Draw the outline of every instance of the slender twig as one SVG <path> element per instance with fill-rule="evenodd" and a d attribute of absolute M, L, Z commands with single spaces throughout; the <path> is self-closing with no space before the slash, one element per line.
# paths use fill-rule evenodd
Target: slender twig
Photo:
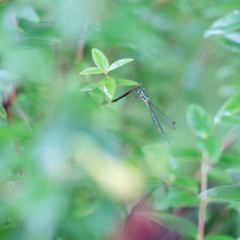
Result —
<path fill-rule="evenodd" d="M 116 99 L 112 100 L 112 102 L 115 102 L 119 100 L 127 95 L 133 91 L 143 85 L 141 84 L 139 84 L 139 85 L 128 91 L 127 92 Z"/>
<path fill-rule="evenodd" d="M 78 43 L 78 47 L 76 57 L 76 62 L 81 62 L 83 58 L 84 47 L 85 43 L 84 36 L 87 30 L 89 21 L 87 19 L 84 26 L 84 27 L 82 36 L 80 38 Z"/>
<path fill-rule="evenodd" d="M 199 209 L 199 213 L 198 228 L 197 240 L 203 240 L 204 236 L 205 225 L 205 221 L 207 202 L 207 179 L 208 165 L 209 161 L 207 153 L 203 153 L 202 155 L 201 172 L 201 201 Z"/>
<path fill-rule="evenodd" d="M 232 144 L 236 139 L 237 138 L 236 131 L 239 128 L 235 126 L 236 127 L 234 127 L 224 136 L 223 140 L 223 144 L 221 148 L 220 152 L 223 152 L 227 150 Z"/>
<path fill-rule="evenodd" d="M 7 96 L 5 92 L 2 92 L 2 95 L 3 99 L 2 104 L 7 114 L 7 118 L 10 123 L 12 124 L 13 122 L 13 117 L 11 108 L 12 106 L 13 100 L 14 100 L 17 88 L 17 81 L 15 81 L 12 91 L 9 98 Z"/>

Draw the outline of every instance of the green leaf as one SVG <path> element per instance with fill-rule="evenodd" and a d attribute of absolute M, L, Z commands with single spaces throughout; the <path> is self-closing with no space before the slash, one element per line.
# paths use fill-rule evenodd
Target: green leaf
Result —
<path fill-rule="evenodd" d="M 212 234 L 204 238 L 204 240 L 234 240 L 236 239 L 232 237 L 224 234 Z"/>
<path fill-rule="evenodd" d="M 106 73 L 105 72 L 105 70 L 94 67 L 92 67 L 87 69 L 86 69 L 79 73 L 79 75 L 94 74 Z"/>
<path fill-rule="evenodd" d="M 240 52 L 240 33 L 236 32 L 232 32 L 227 34 L 222 38 L 221 39 L 222 41 L 226 47 L 228 49 L 234 52 Z"/>
<path fill-rule="evenodd" d="M 222 122 L 229 124 L 240 126 L 240 116 L 239 116 L 233 115 L 235 116 L 223 116 L 221 119 Z"/>
<path fill-rule="evenodd" d="M 2 104 L 0 104 L 0 117 L 4 119 L 8 118 L 7 117 L 7 114 Z"/>
<path fill-rule="evenodd" d="M 34 8 L 30 5 L 25 5 L 23 9 L 17 13 L 17 17 L 21 18 L 34 23 L 39 23 L 41 21 L 37 13 Z"/>
<path fill-rule="evenodd" d="M 222 187 L 218 187 L 212 188 L 208 190 L 207 191 L 207 197 L 208 201 L 215 202 L 220 202 L 225 201 L 223 202 L 239 203 L 240 201 L 240 186 L 220 186 Z M 202 194 L 206 194 L 205 192 L 203 192 L 197 197 L 200 199 Z"/>
<path fill-rule="evenodd" d="M 93 49 L 92 50 L 92 55 L 95 63 L 97 67 L 103 70 L 108 70 L 109 66 L 109 63 L 107 57 L 99 50 L 95 48 Z"/>
<path fill-rule="evenodd" d="M 219 35 L 224 34 L 228 32 L 233 31 L 240 28 L 240 12 L 236 10 L 234 10 L 234 12 L 217 20 L 212 24 L 211 28 L 206 31 L 204 35 L 205 38 L 207 38 L 214 35 Z"/>
<path fill-rule="evenodd" d="M 122 79 L 118 80 L 116 80 L 116 85 L 119 86 L 125 86 L 134 85 L 138 85 L 138 83 L 132 80 Z"/>
<path fill-rule="evenodd" d="M 141 148 L 141 150 L 145 153 L 149 154 L 160 155 L 158 154 L 164 155 L 168 154 L 169 148 L 166 144 L 161 145 L 157 144 L 148 144 L 150 145 L 146 145 Z"/>
<path fill-rule="evenodd" d="M 116 83 L 114 79 L 108 76 L 109 77 L 106 77 L 102 80 L 101 85 L 101 89 L 104 94 L 109 101 L 112 101 L 114 97 L 116 90 Z"/>
<path fill-rule="evenodd" d="M 100 87 L 101 83 L 102 82 L 95 82 L 97 83 L 92 83 L 87 85 L 80 89 L 80 91 L 90 91 L 99 87 Z"/>
<path fill-rule="evenodd" d="M 98 103 L 102 103 L 104 99 L 103 95 L 100 91 L 100 93 L 91 92 L 89 93 L 94 100 Z"/>
<path fill-rule="evenodd" d="M 160 212 L 159 215 L 160 223 L 167 228 L 173 231 L 176 231 L 186 236 L 189 236 L 194 238 L 195 239 L 197 232 L 197 227 L 191 222 L 182 217 L 180 217 L 173 215 L 165 213 Z"/>
<path fill-rule="evenodd" d="M 239 156 L 227 153 L 222 153 L 219 163 L 222 167 L 226 168 L 229 167 L 234 168 L 232 167 L 236 168 L 240 168 L 240 163 L 239 158 L 240 158 Z"/>
<path fill-rule="evenodd" d="M 235 183 L 239 184 L 240 182 L 240 170 L 236 169 L 232 169 L 228 168 L 230 169 L 226 169 L 226 173 L 233 182 L 233 183 L 237 184 Z"/>
<path fill-rule="evenodd" d="M 198 194 L 199 192 L 199 184 L 200 180 L 198 179 L 196 179 L 192 177 L 177 177 L 174 182 L 173 185 L 187 190 L 195 194 Z"/>
<path fill-rule="evenodd" d="M 231 115 L 240 111 L 240 92 L 228 99 L 220 109 L 216 115 L 214 119 L 216 124 L 217 123 L 218 123 L 224 115 L 225 116 L 231 116 Z"/>
<path fill-rule="evenodd" d="M 108 106 L 104 105 L 101 106 L 101 107 L 109 112 L 117 114 L 116 113 L 118 112 L 116 110 Z"/>
<path fill-rule="evenodd" d="M 198 138 L 197 141 L 198 147 L 200 151 L 204 153 L 205 152 L 207 153 L 210 159 L 210 161 L 215 163 L 218 162 L 219 159 L 221 154 L 220 153 L 221 148 L 222 144 L 221 140 L 219 138 L 213 137 L 209 137 L 211 138 L 205 139 Z"/>
<path fill-rule="evenodd" d="M 157 206 L 158 208 L 165 209 L 171 207 L 190 206 L 195 206 L 199 204 L 199 199 L 197 199 L 197 197 L 191 193 L 186 192 L 182 191 L 173 191 L 175 192 L 171 192 L 164 197 Z"/>
<path fill-rule="evenodd" d="M 135 59 L 122 59 L 120 60 L 119 60 L 115 62 L 112 64 L 111 65 L 108 70 L 109 71 L 111 71 L 117 68 L 118 68 L 123 65 L 134 60 Z"/>
<path fill-rule="evenodd" d="M 34 39 L 47 41 L 52 42 L 58 43 L 62 41 L 60 39 L 55 37 L 51 35 L 46 35 L 38 36 L 34 35 L 36 36 L 24 36 L 24 39 Z"/>
<path fill-rule="evenodd" d="M 15 74 L 11 73 L 6 70 L 0 70 L 0 80 L 2 81 L 6 81 L 15 79 L 19 78 L 19 76 Z"/>
<path fill-rule="evenodd" d="M 197 159 L 198 160 L 200 156 L 199 152 L 195 149 L 189 146 L 172 146 L 170 150 L 171 153 L 173 157 L 178 158 L 183 158 L 185 160 L 193 159 Z"/>
<path fill-rule="evenodd" d="M 207 138 L 212 131 L 214 126 L 213 118 L 202 108 L 200 106 L 193 104 L 192 104 L 188 107 L 186 116 L 188 124 L 192 131 L 198 136 L 202 138 Z"/>
<path fill-rule="evenodd" d="M 215 166 L 211 168 L 208 172 L 208 178 L 213 181 L 220 183 L 221 185 L 232 184 L 232 182 L 228 175 L 227 174 L 225 170 L 225 169 Z"/>

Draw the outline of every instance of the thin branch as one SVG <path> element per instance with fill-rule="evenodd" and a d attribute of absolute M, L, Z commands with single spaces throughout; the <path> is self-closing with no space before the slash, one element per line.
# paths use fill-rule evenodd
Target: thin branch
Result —
<path fill-rule="evenodd" d="M 78 47 L 76 57 L 76 61 L 77 63 L 82 61 L 83 60 L 83 56 L 85 43 L 84 36 L 87 30 L 89 21 L 87 19 L 84 26 L 84 28 L 83 33 L 79 40 L 78 45 Z"/>
<path fill-rule="evenodd" d="M 16 79 L 11 93 L 9 99 L 4 91 L 3 93 L 2 91 L 2 95 L 3 99 L 2 104 L 7 114 L 7 118 L 10 123 L 12 124 L 13 122 L 13 117 L 11 108 L 16 94 L 17 86 L 17 82 Z"/>
<path fill-rule="evenodd" d="M 220 152 L 223 152 L 227 150 L 232 144 L 236 139 L 237 138 L 236 131 L 239 128 L 235 126 L 236 127 L 234 127 L 224 136 L 223 140 L 223 144 L 221 148 Z"/>
<path fill-rule="evenodd" d="M 116 99 L 112 100 L 112 102 L 115 102 L 126 96 L 133 91 L 143 85 L 141 84 L 139 84 L 139 85 L 128 91 L 127 92 Z"/>
<path fill-rule="evenodd" d="M 207 190 L 208 186 L 207 179 L 208 165 L 209 161 L 207 153 L 203 153 L 202 155 L 201 174 L 201 201 L 199 209 L 199 213 L 198 228 L 197 240 L 203 240 L 204 236 L 205 224 L 206 211 L 207 203 Z"/>

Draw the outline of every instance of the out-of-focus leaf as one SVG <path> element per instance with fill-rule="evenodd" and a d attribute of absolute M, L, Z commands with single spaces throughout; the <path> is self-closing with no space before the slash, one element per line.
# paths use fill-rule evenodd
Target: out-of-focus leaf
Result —
<path fill-rule="evenodd" d="M 102 93 L 99 93 L 91 92 L 89 93 L 96 102 L 101 103 L 103 102 L 104 98 Z"/>
<path fill-rule="evenodd" d="M 226 153 L 222 153 L 219 163 L 221 166 L 226 167 L 238 167 L 236 168 L 240 167 L 240 156 L 237 156 L 232 154 Z"/>
<path fill-rule="evenodd" d="M 21 122 L 22 123 L 15 123 L 15 125 L 13 126 L 9 125 L 3 126 L 0 127 L 0 133 L 1 131 L 0 137 L 0 141 L 4 141 L 18 139 L 25 140 L 29 138 L 33 133 L 27 128 L 25 124 Z"/>
<path fill-rule="evenodd" d="M 207 38 L 213 35 L 219 35 L 224 34 L 230 31 L 233 31 L 240 28 L 240 13 L 238 10 L 234 10 L 234 12 L 226 16 L 219 19 L 212 24 L 211 28 L 206 31 L 204 35 L 205 38 Z"/>
<path fill-rule="evenodd" d="M 0 81 L 12 80 L 15 79 L 19 78 L 19 76 L 15 74 L 11 73 L 6 70 L 0 70 Z"/>
<path fill-rule="evenodd" d="M 236 169 L 226 169 L 226 173 L 233 182 L 234 183 L 235 183 L 239 184 L 240 182 L 240 170 Z"/>
<path fill-rule="evenodd" d="M 173 157 L 178 158 L 182 158 L 183 160 L 187 160 L 191 159 L 194 160 L 199 160 L 199 156 L 200 156 L 199 152 L 195 149 L 189 146 L 172 146 L 170 150 L 171 153 Z"/>
<path fill-rule="evenodd" d="M 80 89 L 80 91 L 90 91 L 99 87 L 100 87 L 101 83 L 102 82 L 95 82 L 97 83 L 92 83 L 85 86 Z"/>
<path fill-rule="evenodd" d="M 197 105 L 193 104 L 192 104 L 188 107 L 187 112 L 186 116 L 187 120 L 187 121 L 192 131 L 198 136 L 202 138 L 207 138 L 212 131 L 214 126 L 214 123 L 212 118 L 204 109 Z"/>
<path fill-rule="evenodd" d="M 224 185 L 228 184 L 232 184 L 233 183 L 229 177 L 224 169 L 216 166 L 212 167 L 208 172 L 208 177 L 211 181 L 215 181 Z"/>
<path fill-rule="evenodd" d="M 95 48 L 93 49 L 92 50 L 92 55 L 95 63 L 98 68 L 104 70 L 108 70 L 109 66 L 109 63 L 107 57 L 99 50 Z"/>
<path fill-rule="evenodd" d="M 17 13 L 17 17 L 20 18 L 21 18 L 34 23 L 39 23 L 40 21 L 40 19 L 37 13 L 34 8 L 30 5 L 25 5 L 23 9 L 19 12 Z"/>
<path fill-rule="evenodd" d="M 60 39 L 50 35 L 43 35 L 41 36 L 24 36 L 23 40 L 24 38 L 24 40 L 27 39 L 31 39 L 42 40 L 52 42 L 58 43 L 62 41 Z"/>
<path fill-rule="evenodd" d="M 114 79 L 108 76 L 109 77 L 106 77 L 102 80 L 101 85 L 101 89 L 104 94 L 109 101 L 112 101 L 114 97 L 116 90 L 116 83 Z"/>
<path fill-rule="evenodd" d="M 108 111 L 116 114 L 118 112 L 116 110 L 108 106 L 104 105 L 100 107 L 102 107 L 102 108 Z"/>
<path fill-rule="evenodd" d="M 171 230 L 176 231 L 186 236 L 189 236 L 195 239 L 197 232 L 197 227 L 191 222 L 181 217 L 175 216 L 170 214 L 162 213 L 160 212 L 158 216 L 162 225 Z"/>
<path fill-rule="evenodd" d="M 116 85 L 119 86 L 126 86 L 133 85 L 137 85 L 138 83 L 132 80 L 122 79 L 118 80 L 116 80 Z"/>
<path fill-rule="evenodd" d="M 168 146 L 165 144 L 161 145 L 157 144 L 159 145 L 147 145 L 142 147 L 142 151 L 146 153 L 158 155 L 160 155 L 160 156 L 168 152 L 169 150 Z"/>
<path fill-rule="evenodd" d="M 229 124 L 240 126 L 240 116 L 232 115 L 234 116 L 224 116 L 221 118 L 221 122 L 222 121 Z"/>
<path fill-rule="evenodd" d="M 215 137 L 211 137 L 206 139 L 198 138 L 197 140 L 198 148 L 199 148 L 201 152 L 207 152 L 210 160 L 211 161 L 215 163 L 218 162 L 218 161 L 220 157 L 220 151 L 222 144 L 220 139 Z"/>
<path fill-rule="evenodd" d="M 204 240 L 234 240 L 236 239 L 232 237 L 224 234 L 212 234 L 204 238 Z"/>
<path fill-rule="evenodd" d="M 219 2 L 219 4 L 216 4 L 212 7 L 208 7 L 203 10 L 203 15 L 207 18 L 213 18 L 221 16 L 227 12 L 229 12 L 235 10 L 237 7 L 238 9 L 239 4 L 238 0 L 233 0 L 231 1 L 227 1 Z"/>
<path fill-rule="evenodd" d="M 216 115 L 214 119 L 216 123 L 218 123 L 224 115 L 225 116 L 231 116 L 231 115 L 240 111 L 240 92 L 238 93 L 227 100 L 220 109 Z"/>
<path fill-rule="evenodd" d="M 173 185 L 177 186 L 192 192 L 192 193 L 197 194 L 199 193 L 199 182 L 200 182 L 199 180 L 192 177 L 177 177 L 174 182 Z"/>
<path fill-rule="evenodd" d="M 111 65 L 108 70 L 109 71 L 111 71 L 117 68 L 118 68 L 123 65 L 134 60 L 135 59 L 122 59 L 120 60 L 119 60 L 115 62 L 112 64 Z"/>
<path fill-rule="evenodd" d="M 7 115 L 7 114 L 3 106 L 2 105 L 1 103 L 0 106 L 0 117 L 4 119 L 6 119 Z"/>
<path fill-rule="evenodd" d="M 225 201 L 223 202 L 239 203 L 240 201 L 240 186 L 234 186 L 228 185 L 230 186 L 224 186 L 212 188 L 208 190 L 207 191 L 207 197 L 208 201 L 215 202 L 220 202 Z M 201 195 L 206 193 L 204 192 L 203 192 L 197 197 L 201 199 Z"/>
<path fill-rule="evenodd" d="M 168 194 L 162 199 L 161 200 L 157 206 L 157 207 L 161 209 L 165 209 L 171 207 L 190 206 L 195 206 L 199 204 L 199 199 L 191 193 L 186 192 L 182 191 L 173 191 L 175 192 L 171 192 Z"/>
<path fill-rule="evenodd" d="M 226 48 L 234 52 L 240 52 L 240 33 L 236 32 L 232 32 L 227 34 L 222 38 L 221 39 L 224 44 L 225 44 Z"/>
<path fill-rule="evenodd" d="M 178 169 L 178 164 L 175 158 L 171 157 L 169 158 L 168 167 L 168 171 L 170 174 L 169 178 L 175 177 L 174 176 L 175 174 Z"/>
<path fill-rule="evenodd" d="M 98 74 L 106 72 L 105 71 L 105 70 L 97 68 L 98 67 L 92 67 L 87 69 L 86 69 L 79 73 L 79 75 L 94 74 Z"/>

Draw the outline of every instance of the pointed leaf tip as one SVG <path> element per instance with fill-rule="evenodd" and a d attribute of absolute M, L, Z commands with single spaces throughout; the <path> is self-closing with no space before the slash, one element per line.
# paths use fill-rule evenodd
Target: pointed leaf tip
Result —
<path fill-rule="evenodd" d="M 96 74 L 98 74 L 106 72 L 105 71 L 105 70 L 94 67 L 90 67 L 92 68 L 88 68 L 80 72 L 79 75 Z"/>
<path fill-rule="evenodd" d="M 104 53 L 99 50 L 95 48 L 94 49 L 93 47 L 92 52 L 93 59 L 97 67 L 101 69 L 108 70 L 109 66 L 109 63 L 107 58 L 104 54 Z"/>
<path fill-rule="evenodd" d="M 125 64 L 134 60 L 135 59 L 122 59 L 117 61 L 112 64 L 111 65 L 109 69 L 109 71 L 113 70 L 120 67 L 121 66 Z"/>
<path fill-rule="evenodd" d="M 81 88 L 80 91 L 90 91 L 99 87 L 101 83 L 102 82 L 99 82 L 95 83 L 91 83 Z"/>
<path fill-rule="evenodd" d="M 137 85 L 140 84 L 132 80 L 124 79 L 119 79 L 121 80 L 116 80 L 116 85 L 119 86 L 128 86 L 133 85 Z"/>

